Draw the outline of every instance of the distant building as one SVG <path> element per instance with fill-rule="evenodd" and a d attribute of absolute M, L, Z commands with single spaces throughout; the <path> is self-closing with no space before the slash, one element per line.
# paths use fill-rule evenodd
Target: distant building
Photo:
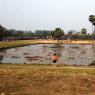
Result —
<path fill-rule="evenodd" d="M 51 34 L 47 34 L 47 37 L 45 38 L 49 39 L 53 39 L 52 35 Z"/>

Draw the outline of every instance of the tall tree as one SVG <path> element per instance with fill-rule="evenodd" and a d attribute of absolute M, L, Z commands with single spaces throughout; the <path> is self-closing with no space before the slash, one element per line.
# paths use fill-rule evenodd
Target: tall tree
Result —
<path fill-rule="evenodd" d="M 6 28 L 0 25 L 0 40 L 4 40 L 5 36 L 8 36 L 8 33 Z"/>
<path fill-rule="evenodd" d="M 62 39 L 62 38 L 65 33 L 63 32 L 65 31 L 60 28 L 57 28 L 53 31 L 52 32 L 53 39 L 57 40 L 55 39 L 59 40 Z"/>
<path fill-rule="evenodd" d="M 82 28 L 81 30 L 81 34 L 87 34 L 87 29 L 86 28 Z"/>
<path fill-rule="evenodd" d="M 93 25 L 95 29 L 95 15 L 90 15 L 89 18 L 89 20 L 92 24 L 92 32 L 94 32 L 93 27 Z"/>

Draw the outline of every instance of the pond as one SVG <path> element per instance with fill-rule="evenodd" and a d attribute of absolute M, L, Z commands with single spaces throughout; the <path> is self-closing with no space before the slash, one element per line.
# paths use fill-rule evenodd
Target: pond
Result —
<path fill-rule="evenodd" d="M 67 44 L 33 44 L 35 45 L 31 45 L 22 47 L 18 47 L 5 50 L 1 52 L 0 53 L 0 62 L 7 63 L 15 63 L 19 64 L 21 63 L 38 64 L 36 63 L 43 64 L 50 64 L 52 63 L 51 58 L 51 56 L 55 53 L 59 56 L 59 60 L 58 60 L 57 64 L 61 63 L 62 64 L 70 64 L 83 65 L 87 65 L 93 62 L 94 60 L 95 62 L 95 46 L 93 45 L 83 45 Z"/>

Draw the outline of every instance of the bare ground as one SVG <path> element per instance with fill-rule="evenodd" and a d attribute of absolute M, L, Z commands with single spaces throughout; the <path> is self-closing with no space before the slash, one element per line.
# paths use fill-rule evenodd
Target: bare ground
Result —
<path fill-rule="evenodd" d="M 95 95 L 95 68 L 93 67 L 70 67 L 58 66 L 54 68 L 53 69 L 52 65 L 8 65 L 4 64 L 3 66 L 1 63 L 0 68 L 0 95 Z"/>

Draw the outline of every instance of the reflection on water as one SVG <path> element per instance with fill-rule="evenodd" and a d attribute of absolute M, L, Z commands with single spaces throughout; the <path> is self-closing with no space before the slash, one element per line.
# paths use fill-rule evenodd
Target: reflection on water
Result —
<path fill-rule="evenodd" d="M 45 63 L 43 64 L 51 63 L 51 57 L 55 52 L 59 57 L 59 59 L 57 63 L 68 64 L 78 64 L 76 65 L 80 64 L 85 65 L 89 64 L 93 61 L 95 61 L 95 46 L 93 45 L 73 45 L 67 44 L 69 45 L 59 44 L 35 44 L 37 45 L 33 45 L 22 47 L 14 48 L 6 50 L 6 52 L 2 55 L 1 53 L 0 57 L 0 61 L 1 59 L 3 63 Z"/>
<path fill-rule="evenodd" d="M 0 55 L 0 61 L 2 61 L 4 56 L 2 55 Z"/>
<path fill-rule="evenodd" d="M 0 62 L 2 61 L 4 57 L 5 51 L 1 51 L 3 52 L 0 51 Z"/>

